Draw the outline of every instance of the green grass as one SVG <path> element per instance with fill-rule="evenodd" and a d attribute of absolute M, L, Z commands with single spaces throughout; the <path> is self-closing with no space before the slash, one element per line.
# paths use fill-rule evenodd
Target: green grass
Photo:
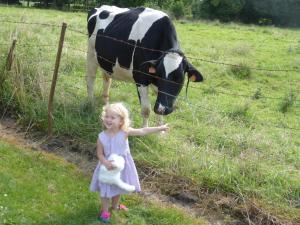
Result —
<path fill-rule="evenodd" d="M 299 124 L 300 110 L 299 92 L 300 88 L 300 31 L 296 29 L 283 29 L 274 27 L 252 26 L 201 22 L 187 23 L 176 22 L 176 27 L 181 46 L 191 63 L 203 73 L 205 80 L 203 84 L 190 84 L 187 101 L 183 90 L 178 99 L 178 109 L 164 120 L 171 125 L 171 133 L 162 137 L 154 135 L 130 139 L 133 156 L 137 162 L 146 162 L 155 168 L 161 169 L 168 174 L 175 174 L 195 181 L 199 187 L 224 193 L 229 193 L 262 202 L 268 212 L 291 221 L 299 221 L 300 181 L 300 128 Z M 3 108 L 13 108 L 18 118 L 26 124 L 30 123 L 42 130 L 47 131 L 47 103 L 61 23 L 65 21 L 68 25 L 55 97 L 54 130 L 57 135 L 67 134 L 94 143 L 101 128 L 98 122 L 98 116 L 101 110 L 100 94 L 102 80 L 99 74 L 96 83 L 97 102 L 94 110 L 87 106 L 85 78 L 85 69 L 86 35 L 86 13 L 66 13 L 56 11 L 0 7 L 1 20 L 45 23 L 58 25 L 50 26 L 2 22 L 0 34 L 1 65 L 3 65 L 11 42 L 10 37 L 14 30 L 18 29 L 18 38 L 14 70 L 10 72 L 1 72 L 0 76 L 7 76 L 4 89 L 0 94 Z M 141 126 L 141 121 L 135 85 L 113 81 L 110 101 L 124 101 L 130 110 L 133 123 L 136 127 Z M 151 114 L 151 125 L 155 124 L 155 116 Z M 291 70 L 285 72 L 271 70 Z"/>
<path fill-rule="evenodd" d="M 0 141 L 1 162 L 0 167 L 0 224 L 7 225 L 48 225 L 52 224 L 59 225 L 85 225 L 100 224 L 96 218 L 98 211 L 98 194 L 89 192 L 89 177 L 84 176 L 75 166 L 64 161 L 53 155 L 21 148 Z M 130 212 L 113 213 L 112 224 L 152 225 L 161 224 L 165 225 L 198 224 L 204 224 L 203 222 L 191 218 L 183 212 L 172 207 L 168 208 L 160 206 L 148 201 L 137 195 L 129 195 L 122 198 L 130 208 Z"/>

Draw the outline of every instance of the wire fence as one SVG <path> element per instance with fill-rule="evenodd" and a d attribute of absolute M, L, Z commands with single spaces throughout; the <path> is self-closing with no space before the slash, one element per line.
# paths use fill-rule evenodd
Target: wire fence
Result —
<path fill-rule="evenodd" d="M 123 44 L 128 45 L 132 47 L 139 48 L 143 50 L 159 52 L 160 53 L 165 54 L 168 52 L 156 49 L 147 48 L 133 44 L 129 42 L 122 40 L 109 36 L 101 34 L 92 34 L 93 36 L 106 38 Z M 200 61 L 209 63 L 222 65 L 229 66 L 238 67 L 242 67 L 241 65 L 223 62 L 219 62 L 217 61 L 200 58 L 188 56 L 186 56 L 186 58 Z M 298 69 L 271 69 L 265 68 L 249 67 L 249 69 L 254 70 L 272 72 L 300 72 L 300 70 Z M 86 36 L 88 36 L 88 34 L 78 30 L 74 29 L 68 29 L 74 32 L 76 32 Z"/>
<path fill-rule="evenodd" d="M 168 93 L 164 92 L 158 90 L 158 94 L 159 93 L 170 96 L 179 100 L 183 103 L 187 104 L 194 115 L 195 112 L 204 110 L 211 113 L 215 111 L 211 109 L 202 105 L 191 103 L 185 97 L 179 96 L 174 96 Z M 123 44 L 130 45 L 134 47 L 142 48 L 143 50 L 152 51 L 158 51 L 164 54 L 167 52 L 154 49 L 145 48 L 138 46 L 134 45 L 128 42 L 104 35 L 97 34 L 97 36 L 101 36 Z M 144 72 L 139 70 L 122 67 L 124 69 L 141 74 L 144 76 L 148 76 L 152 78 L 158 79 L 175 84 L 180 86 L 184 85 L 162 78 Z M 32 25 L 37 25 L 51 27 L 55 27 L 60 28 L 61 26 L 53 24 L 41 23 L 37 23 L 17 21 L 7 21 L 3 20 L 2 23 L 10 23 Z M 282 129 L 287 129 L 297 131 L 299 131 L 300 129 L 298 128 L 285 125 L 275 125 L 270 123 L 262 122 L 257 122 L 258 125 L 277 128 Z M 191 57 L 185 57 L 190 59 L 197 60 L 218 65 L 232 66 L 236 67 L 240 67 L 240 65 L 233 64 L 229 63 L 221 62 L 199 58 Z M 237 97 L 253 98 L 253 95 L 246 94 L 240 93 L 234 93 L 226 91 L 218 90 L 214 90 L 215 93 Z M 258 68 L 252 67 L 251 70 L 265 71 L 272 72 L 300 72 L 300 70 L 290 69 L 278 69 Z M 41 44 L 35 45 L 18 43 L 18 46 L 23 47 L 28 47 L 32 48 L 37 47 L 41 49 L 47 47 L 56 49 L 57 45 L 47 44 Z M 68 88 L 63 89 L 65 90 L 63 91 L 71 96 L 79 90 L 82 89 L 82 85 L 70 86 L 69 84 Z M 88 51 L 79 49 L 72 47 L 70 43 L 65 42 L 66 49 L 70 49 L 74 51 L 81 52 L 85 57 Z M 284 101 L 284 98 L 265 96 L 261 95 L 259 98 L 271 99 L 273 100 Z M 113 66 L 116 63 L 100 55 L 96 56 L 109 63 Z M 69 30 L 86 36 L 89 34 L 72 28 L 67 29 Z M 190 87 L 199 91 L 203 91 L 200 87 L 191 86 Z M 44 80 L 39 83 L 48 83 L 52 82 L 52 80 Z M 1 43 L 0 46 L 9 46 L 9 43 Z M 32 63 L 44 63 L 38 58 L 37 61 Z M 300 100 L 295 99 L 294 102 L 299 102 Z M 70 87 L 73 88 L 73 91 L 69 91 Z M 86 90 L 80 90 L 83 92 Z M 142 85 L 137 83 L 135 84 Z"/>
<path fill-rule="evenodd" d="M 161 77 L 158 77 L 152 74 L 146 73 L 146 72 L 135 69 L 127 68 L 129 67 L 119 66 L 122 68 L 129 71 L 136 72 L 139 74 L 142 74 L 143 76 L 147 76 L 151 78 L 153 78 L 164 81 L 165 82 L 175 84 L 179 86 L 181 86 L 184 84 L 177 83 L 173 81 L 165 79 Z M 226 92 L 218 90 L 214 90 L 216 94 L 217 93 L 223 94 L 225 95 L 229 95 L 237 97 L 253 98 L 253 95 L 241 94 Z M 281 101 L 285 99 L 278 97 L 273 97 L 260 95 L 259 98 L 271 99 L 275 100 L 279 100 Z M 115 64 L 116 63 L 112 61 L 98 54 L 97 53 L 97 57 L 109 63 L 114 66 Z M 86 51 L 70 47 L 69 48 L 75 51 L 78 51 L 87 54 L 87 52 Z M 190 87 L 199 91 L 203 91 L 200 87 L 190 86 Z M 280 71 L 283 72 L 288 72 L 286 71 Z M 107 71 L 108 74 L 111 73 Z M 295 101 L 300 101 L 296 99 Z"/>
<path fill-rule="evenodd" d="M 127 41 L 122 40 L 109 36 L 101 34 L 92 34 L 92 35 L 97 37 L 97 36 L 105 38 L 127 45 L 145 50 L 159 52 L 163 54 L 167 53 L 166 51 L 158 50 L 160 49 L 155 49 L 147 48 L 142 46 L 138 46 Z M 206 59 L 196 57 L 186 56 L 186 58 L 200 61 L 215 64 L 222 65 L 226 66 L 241 67 L 241 65 L 230 63 L 217 61 Z M 44 23 L 32 22 L 12 21 L 0 20 L 0 22 L 5 23 L 28 24 L 26 25 L 36 25 L 61 28 L 60 27 L 62 26 L 55 24 L 50 24 Z M 275 69 L 265 68 L 253 67 L 249 67 L 249 69 L 254 70 L 260 71 L 275 72 L 300 72 L 300 69 Z M 68 28 L 68 30 L 81 34 L 88 37 L 88 33 L 72 28 Z M 284 66 L 278 66 L 281 67 L 286 67 Z"/>

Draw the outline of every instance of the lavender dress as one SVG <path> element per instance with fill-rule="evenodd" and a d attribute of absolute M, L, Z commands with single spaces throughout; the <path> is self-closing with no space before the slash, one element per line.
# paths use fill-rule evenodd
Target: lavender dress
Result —
<path fill-rule="evenodd" d="M 105 158 L 108 158 L 110 154 L 114 153 L 123 156 L 125 160 L 125 166 L 121 174 L 121 179 L 125 182 L 131 185 L 134 185 L 136 189 L 136 192 L 140 192 L 141 189 L 137 172 L 133 159 L 131 155 L 127 136 L 124 131 L 120 131 L 113 136 L 110 136 L 104 131 L 99 134 L 98 137 L 104 148 L 104 152 Z M 95 168 L 90 186 L 90 190 L 94 192 L 100 192 L 100 196 L 103 197 L 109 198 L 113 197 L 117 195 L 124 194 L 128 193 L 128 192 L 116 186 L 112 185 L 105 184 L 98 181 L 98 176 L 100 164 L 99 162 L 96 168 Z"/>

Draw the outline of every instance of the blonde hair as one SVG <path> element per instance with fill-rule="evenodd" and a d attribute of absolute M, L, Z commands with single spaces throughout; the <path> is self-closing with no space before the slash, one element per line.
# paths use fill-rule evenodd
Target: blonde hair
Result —
<path fill-rule="evenodd" d="M 120 128 L 121 129 L 125 131 L 127 131 L 130 125 L 129 112 L 126 107 L 125 107 L 123 103 L 119 102 L 115 103 L 113 103 L 105 105 L 103 108 L 103 110 L 101 116 L 102 121 L 103 121 L 106 114 L 108 110 L 117 114 L 121 119 L 123 123 L 122 124 Z"/>

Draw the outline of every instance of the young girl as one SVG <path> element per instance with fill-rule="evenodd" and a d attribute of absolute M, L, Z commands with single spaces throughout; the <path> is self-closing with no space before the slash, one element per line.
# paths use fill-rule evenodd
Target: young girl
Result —
<path fill-rule="evenodd" d="M 98 219 L 103 222 L 109 222 L 110 218 L 109 207 L 109 202 L 111 198 L 111 210 L 128 210 L 126 206 L 119 204 L 120 196 L 122 194 L 126 194 L 127 192 L 114 185 L 110 185 L 99 182 L 98 179 L 99 168 L 102 163 L 108 170 L 114 169 L 113 168 L 112 162 L 107 160 L 110 154 L 114 153 L 123 156 L 125 160 L 125 167 L 121 174 L 121 179 L 128 184 L 135 186 L 135 191 L 140 193 L 141 189 L 138 176 L 135 165 L 130 152 L 128 141 L 128 136 L 141 136 L 162 131 L 166 131 L 170 128 L 166 125 L 155 127 L 148 127 L 137 129 L 129 127 L 130 123 L 128 110 L 124 106 L 122 103 L 115 103 L 113 104 L 109 104 L 103 107 L 103 111 L 101 116 L 105 129 L 98 135 L 97 146 L 97 155 L 99 162 L 94 172 L 89 190 L 96 192 L 100 192 L 102 206 L 99 217 Z"/>

